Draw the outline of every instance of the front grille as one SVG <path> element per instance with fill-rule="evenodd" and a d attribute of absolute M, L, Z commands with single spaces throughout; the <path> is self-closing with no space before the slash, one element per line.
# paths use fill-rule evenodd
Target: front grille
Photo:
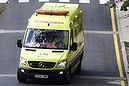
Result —
<path fill-rule="evenodd" d="M 54 67 L 56 63 L 52 62 L 47 62 L 35 61 L 28 61 L 30 67 L 37 68 L 53 68 Z"/>

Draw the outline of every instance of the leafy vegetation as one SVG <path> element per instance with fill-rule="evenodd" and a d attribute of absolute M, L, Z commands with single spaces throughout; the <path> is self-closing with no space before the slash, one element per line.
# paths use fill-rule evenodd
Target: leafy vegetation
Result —
<path fill-rule="evenodd" d="M 125 46 L 127 58 L 128 64 L 129 62 L 129 42 L 125 42 Z M 129 68 L 129 65 L 128 66 Z"/>
<path fill-rule="evenodd" d="M 124 1 L 123 5 L 122 5 L 120 10 L 123 11 L 127 11 L 128 10 L 127 7 L 129 7 L 129 0 L 125 0 L 127 1 Z"/>
<path fill-rule="evenodd" d="M 129 7 L 129 0 L 128 0 L 124 1 L 124 3 L 122 5 L 120 10 L 123 11 L 127 11 L 128 10 L 127 7 Z M 114 2 L 115 1 L 109 1 L 106 3 L 104 4 L 110 6 L 110 8 L 114 7 L 115 8 L 116 7 L 116 3 L 118 3 L 118 1 Z M 123 0 L 121 0 L 121 1 L 122 1 Z"/>
<path fill-rule="evenodd" d="M 0 7 L 0 14 L 6 9 L 6 5 L 4 5 Z"/>

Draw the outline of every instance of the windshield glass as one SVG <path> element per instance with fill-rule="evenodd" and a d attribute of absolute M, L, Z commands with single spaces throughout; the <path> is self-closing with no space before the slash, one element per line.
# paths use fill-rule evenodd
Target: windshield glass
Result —
<path fill-rule="evenodd" d="M 67 49 L 68 47 L 68 31 L 66 30 L 50 30 L 38 29 L 34 29 L 30 28 L 32 29 L 28 29 L 26 35 L 24 45 L 24 47 L 31 48 L 38 48 L 53 49 L 53 48 L 60 49 Z"/>

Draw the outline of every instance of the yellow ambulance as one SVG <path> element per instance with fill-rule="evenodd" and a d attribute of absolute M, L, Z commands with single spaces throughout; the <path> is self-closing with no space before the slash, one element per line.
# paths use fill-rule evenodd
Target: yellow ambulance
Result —
<path fill-rule="evenodd" d="M 33 78 L 44 79 L 57 79 L 61 80 L 66 83 L 70 82 L 71 78 L 71 76 L 75 71 L 79 73 L 81 70 L 81 64 L 83 56 L 84 50 L 84 31 L 82 17 L 82 12 L 79 6 L 79 4 L 61 3 L 44 3 L 44 5 L 40 8 L 36 10 L 32 16 L 28 19 L 28 23 L 26 31 L 23 39 L 18 39 L 17 42 L 17 47 L 21 48 L 21 52 L 20 56 L 19 67 L 17 71 L 17 78 L 19 82 L 25 82 L 29 79 L 35 79 Z"/>

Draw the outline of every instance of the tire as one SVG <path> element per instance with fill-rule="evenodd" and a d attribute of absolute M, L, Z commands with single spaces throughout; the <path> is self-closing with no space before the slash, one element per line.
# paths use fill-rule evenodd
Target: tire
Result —
<path fill-rule="evenodd" d="M 19 68 L 17 71 L 17 80 L 21 83 L 25 83 L 27 81 L 27 77 L 26 79 L 25 74 L 24 76 L 20 70 Z"/>
<path fill-rule="evenodd" d="M 66 84 L 70 83 L 71 79 L 71 73 L 69 69 L 66 74 L 65 78 L 64 82 L 65 81 L 64 83 Z"/>

